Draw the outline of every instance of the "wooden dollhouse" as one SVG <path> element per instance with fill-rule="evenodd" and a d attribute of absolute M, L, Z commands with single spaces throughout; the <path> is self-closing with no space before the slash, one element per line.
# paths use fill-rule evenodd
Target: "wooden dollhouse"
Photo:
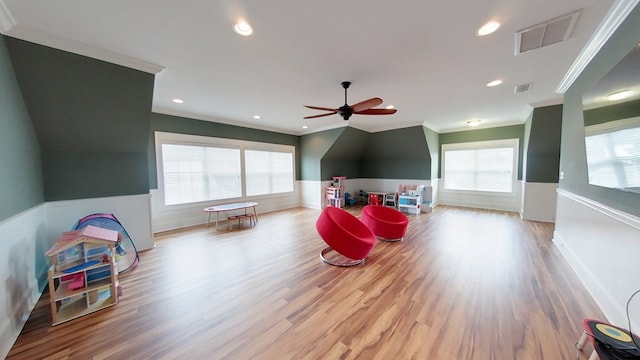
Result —
<path fill-rule="evenodd" d="M 88 226 L 82 229 L 63 233 L 44 255 L 49 256 L 51 264 L 48 273 L 49 288 L 52 318 L 52 324 L 56 325 L 113 305 L 117 303 L 120 289 L 117 277 L 117 270 L 115 260 L 115 247 L 120 235 L 117 231 L 92 226 Z"/>

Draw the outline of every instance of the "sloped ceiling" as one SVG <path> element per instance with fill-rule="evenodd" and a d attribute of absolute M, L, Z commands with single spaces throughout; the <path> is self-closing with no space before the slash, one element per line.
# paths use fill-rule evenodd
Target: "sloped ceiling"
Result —
<path fill-rule="evenodd" d="M 439 1 L 330 0 L 313 2 L 269 1 L 207 1 L 159 2 L 150 0 L 126 1 L 86 1 L 0 0 L 0 31 L 6 35 L 77 53 L 156 74 L 153 103 L 154 112 L 300 135 L 347 125 L 370 132 L 424 125 L 438 132 L 466 129 L 466 121 L 473 118 L 482 119 L 481 128 L 522 123 L 533 107 L 562 102 L 562 92 L 639 0 L 521 0 Z M 518 31 L 575 11 L 581 12 L 568 40 L 515 56 L 515 35 Z M 337 115 L 308 120 L 302 118 L 320 112 L 303 108 L 303 104 L 337 108 L 345 102 L 341 81 L 352 81 L 348 102 L 353 103 L 372 97 L 381 97 L 386 105 L 393 104 L 399 111 L 393 116 L 353 116 L 347 123 Z M 241 17 L 253 25 L 254 35 L 245 38 L 233 32 L 233 26 Z M 476 30 L 490 19 L 503 24 L 493 35 L 476 37 Z M 514 87 L 524 83 L 532 83 L 529 92 L 514 94 Z M 500 78 L 503 85 L 489 88 L 484 84 Z M 181 104 L 171 102 L 175 97 L 185 101 Z"/>

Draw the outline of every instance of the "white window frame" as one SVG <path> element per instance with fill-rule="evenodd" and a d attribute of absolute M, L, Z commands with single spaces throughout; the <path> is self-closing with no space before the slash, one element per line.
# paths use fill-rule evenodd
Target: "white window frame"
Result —
<path fill-rule="evenodd" d="M 184 208 L 214 203 L 222 203 L 239 201 L 260 198 L 276 197 L 280 196 L 293 194 L 295 190 L 295 176 L 296 172 L 295 165 L 295 147 L 291 145 L 286 145 L 256 142 L 243 140 L 209 137 L 205 136 L 173 133 L 161 132 L 157 131 L 155 134 L 156 166 L 159 198 L 157 203 L 164 208 L 171 209 L 184 207 Z M 179 204 L 171 205 L 165 205 L 165 196 L 164 173 L 162 153 L 162 144 L 168 144 L 212 147 L 235 148 L 240 149 L 241 173 L 241 197 Z M 254 150 L 292 153 L 292 191 L 252 196 L 246 196 L 246 181 L 244 153 L 245 150 Z"/>
<path fill-rule="evenodd" d="M 495 196 L 514 196 L 518 194 L 517 183 L 519 156 L 519 138 L 514 138 L 512 139 L 508 139 L 484 141 L 459 143 L 447 144 L 443 144 L 441 148 L 442 154 L 441 175 L 442 173 L 442 186 L 441 191 L 446 193 L 473 194 L 479 194 Z M 485 191 L 471 190 L 446 189 L 444 185 L 446 180 L 446 168 L 445 170 L 446 155 L 447 151 L 468 150 L 473 150 L 490 149 L 493 148 L 512 148 L 514 154 L 513 158 L 511 182 L 512 184 L 510 192 Z"/>

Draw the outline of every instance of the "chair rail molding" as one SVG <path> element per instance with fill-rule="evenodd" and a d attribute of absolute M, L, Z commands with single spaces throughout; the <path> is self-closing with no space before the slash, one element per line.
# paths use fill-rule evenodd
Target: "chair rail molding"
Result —
<path fill-rule="evenodd" d="M 626 324 L 626 303 L 633 292 L 640 288 L 640 269 L 637 265 L 637 254 L 640 254 L 640 218 L 609 207 L 598 202 L 564 190 L 558 190 L 556 222 L 553 241 L 556 246 L 611 323 L 620 326 Z M 637 314 L 640 309 L 640 302 L 634 301 L 630 309 L 631 314 Z M 631 328 L 637 328 L 640 324 L 635 318 Z"/>

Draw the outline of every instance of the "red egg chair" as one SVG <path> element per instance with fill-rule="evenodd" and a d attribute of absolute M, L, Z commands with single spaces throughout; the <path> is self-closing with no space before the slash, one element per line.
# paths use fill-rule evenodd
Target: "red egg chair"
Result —
<path fill-rule="evenodd" d="M 333 207 L 326 207 L 322 212 L 316 223 L 316 227 L 319 234 L 328 246 L 321 251 L 320 257 L 322 261 L 328 264 L 338 266 L 352 266 L 362 263 L 376 243 L 376 237 L 374 233 L 356 217 L 348 212 L 339 208 Z M 338 254 L 328 254 L 334 252 Z"/>
<path fill-rule="evenodd" d="M 360 218 L 363 223 L 381 240 L 386 241 L 399 241 L 403 240 L 408 228 L 409 220 L 407 216 L 401 212 L 392 208 L 384 206 L 368 205 L 363 207 Z"/>

